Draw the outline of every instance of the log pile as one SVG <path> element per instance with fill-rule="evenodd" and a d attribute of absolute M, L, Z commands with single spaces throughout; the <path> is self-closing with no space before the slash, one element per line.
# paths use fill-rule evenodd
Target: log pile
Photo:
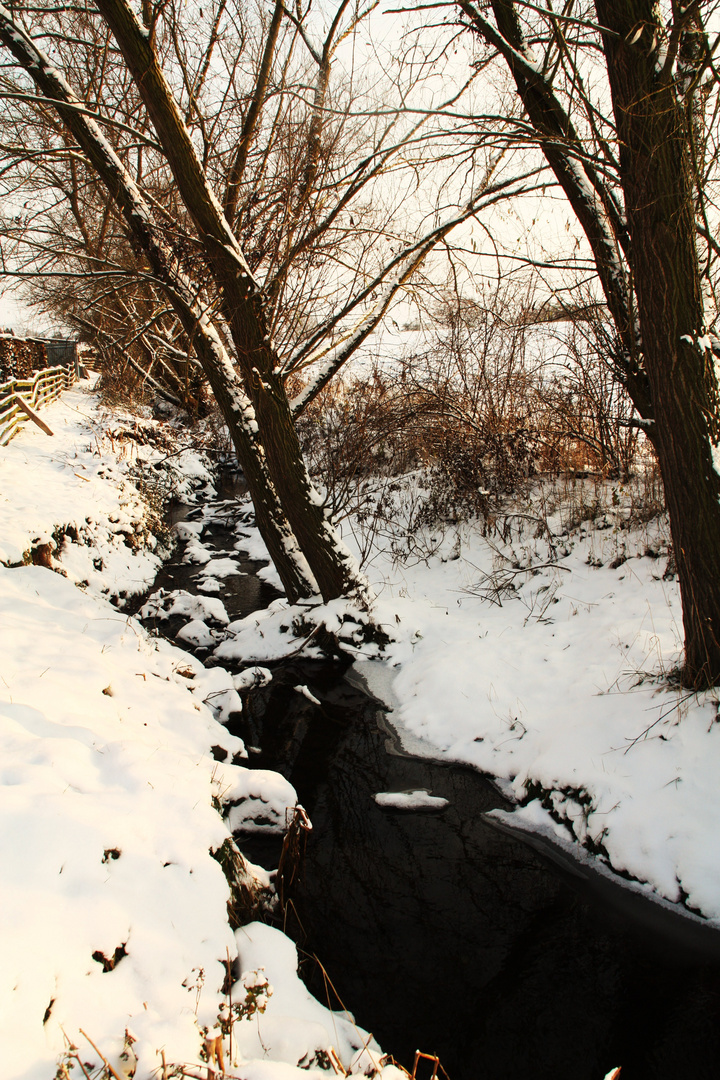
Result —
<path fill-rule="evenodd" d="M 31 378 L 34 371 L 39 370 L 48 366 L 47 350 L 42 342 L 31 340 L 26 340 L 9 335 L 1 334 L 0 339 L 0 383 L 6 382 L 12 378 L 21 379 Z"/>

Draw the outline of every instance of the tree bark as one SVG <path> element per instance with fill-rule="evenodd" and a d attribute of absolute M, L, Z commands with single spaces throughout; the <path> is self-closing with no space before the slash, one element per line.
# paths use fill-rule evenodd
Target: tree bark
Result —
<path fill-rule="evenodd" d="M 645 365 L 650 384 L 656 427 L 655 445 L 663 478 L 682 597 L 685 649 L 684 684 L 694 688 L 720 682 L 720 480 L 712 459 L 719 440 L 718 387 L 711 353 L 703 341 L 704 317 L 696 239 L 695 207 L 689 114 L 674 78 L 659 61 L 659 45 L 665 33 L 652 0 L 625 0 L 624 4 L 596 0 L 597 20 L 611 32 L 602 34 L 620 148 L 621 173 L 632 249 L 632 261 Z"/>

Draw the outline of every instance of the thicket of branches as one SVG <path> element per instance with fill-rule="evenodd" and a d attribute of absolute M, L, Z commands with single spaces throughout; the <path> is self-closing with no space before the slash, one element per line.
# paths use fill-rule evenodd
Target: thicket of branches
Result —
<path fill-rule="evenodd" d="M 299 420 L 301 439 L 311 467 L 321 480 L 334 514 L 361 509 L 363 491 L 370 491 L 374 477 L 396 477 L 410 470 L 423 469 L 430 490 L 424 513 L 426 522 L 492 517 L 516 494 L 527 492 L 541 477 L 588 476 L 626 482 L 636 468 L 652 460 L 652 450 L 633 421 L 633 405 L 614 373 L 606 315 L 593 308 L 581 315 L 540 322 L 532 303 L 506 288 L 481 303 L 448 296 L 433 309 L 432 332 L 397 335 L 394 357 L 371 358 L 355 377 L 331 385 Z"/>
<path fill-rule="evenodd" d="M 284 378 L 332 353 L 327 379 L 377 323 L 377 318 L 453 224 L 510 193 L 533 188 L 532 170 L 501 172 L 498 147 L 448 141 L 446 112 L 473 74 L 456 86 L 449 79 L 439 93 L 437 68 L 446 44 L 422 52 L 408 44 L 405 56 L 368 77 L 352 65 L 352 54 L 364 37 L 368 9 L 343 0 L 321 21 L 306 13 L 292 14 L 278 1 L 271 11 L 226 0 L 203 6 L 174 2 L 142 5 L 143 18 L 152 25 L 152 44 L 207 177 L 253 276 L 261 283 L 268 329 Z M 26 295 L 38 310 L 106 350 L 123 350 L 177 395 L 181 387 L 164 365 L 193 359 L 193 349 L 164 291 L 95 170 L 90 170 L 73 134 L 18 74 L 16 66 L 5 64 L 0 83 L 0 97 L 5 103 L 2 237 L 3 270 L 27 282 Z M 216 315 L 220 305 L 218 284 L 136 83 L 107 24 L 91 6 L 46 4 L 13 6 L 13 14 L 62 71 L 157 214 L 157 227 L 206 306 Z M 430 180 L 421 199 L 416 194 L 425 176 Z"/>
<path fill-rule="evenodd" d="M 520 178 L 496 178 L 497 161 L 490 152 L 464 152 L 472 174 L 462 205 L 440 220 L 436 208 L 403 233 L 393 227 L 394 211 L 417 183 L 417 148 L 433 125 L 434 108 L 414 116 L 403 104 L 432 58 L 407 59 L 389 81 L 399 107 L 379 107 L 365 90 L 363 108 L 354 108 L 358 88 L 338 57 L 345 42 L 357 43 L 357 28 L 366 13 L 346 0 L 317 20 L 299 7 L 293 14 L 278 0 L 270 17 L 221 0 L 207 8 L 162 2 L 135 11 L 127 0 L 98 0 L 95 6 L 18 5 L 0 11 L 0 37 L 9 58 L 0 91 L 13 110 L 4 176 L 8 206 L 25 197 L 22 210 L 5 220 L 5 241 L 16 274 L 47 275 L 75 288 L 44 302 L 64 303 L 66 319 L 89 322 L 106 347 L 118 347 L 118 331 L 103 309 L 127 302 L 143 321 L 131 340 L 167 381 L 176 359 L 180 366 L 170 392 L 193 406 L 188 372 L 197 359 L 221 408 L 252 495 L 261 532 L 289 597 L 367 595 L 366 586 L 311 488 L 292 420 L 336 373 L 375 327 L 393 298 L 455 225 L 525 183 Z M 309 364 L 317 365 L 299 400 L 290 404 L 284 382 Z M 380 190 L 377 180 L 396 171 L 392 184 Z M 162 324 L 171 308 L 176 327 Z"/>

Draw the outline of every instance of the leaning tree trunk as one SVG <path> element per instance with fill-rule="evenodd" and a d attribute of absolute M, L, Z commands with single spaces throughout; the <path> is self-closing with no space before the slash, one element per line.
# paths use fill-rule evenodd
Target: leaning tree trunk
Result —
<path fill-rule="evenodd" d="M 712 461 L 719 437 L 718 390 L 713 360 L 702 339 L 704 318 L 697 250 L 690 120 L 673 75 L 659 59 L 658 46 L 664 33 L 653 0 L 596 0 L 597 20 L 610 31 L 603 38 L 620 149 L 620 162 L 631 243 L 631 256 L 646 372 L 650 383 L 655 423 L 654 443 L 664 483 L 682 599 L 685 646 L 684 683 L 696 688 L 720 682 L 720 479 Z"/>
<path fill-rule="evenodd" d="M 156 225 L 151 210 L 137 186 L 96 123 L 86 115 L 70 86 L 4 7 L 0 6 L 0 40 L 32 78 L 43 96 L 53 101 L 55 109 L 83 152 L 89 167 L 99 176 L 118 205 L 134 242 L 143 250 L 154 273 L 163 286 L 188 335 L 194 335 L 196 349 L 226 420 L 253 498 L 259 528 L 291 602 L 314 595 L 317 588 L 282 509 L 267 469 L 264 451 L 258 439 L 254 410 L 241 385 L 219 336 L 206 315 Z"/>
<path fill-rule="evenodd" d="M 185 205 L 196 226 L 211 270 L 221 293 L 223 314 L 229 327 L 246 391 L 252 400 L 271 478 L 284 512 L 325 601 L 351 593 L 364 598 L 368 587 L 349 551 L 342 545 L 308 476 L 284 387 L 276 373 L 277 357 L 270 341 L 262 293 L 251 273 L 236 238 L 207 179 L 191 139 L 163 73 L 150 36 L 143 30 L 126 0 L 97 0 L 96 6 L 110 28 L 140 92 Z"/>
<path fill-rule="evenodd" d="M 471 27 L 503 56 L 514 79 L 518 93 L 545 157 L 573 210 L 591 248 L 598 276 L 618 337 L 617 374 L 628 392 L 639 415 L 646 420 L 652 419 L 652 405 L 646 376 L 638 357 L 638 336 L 630 284 L 624 260 L 629 245 L 626 227 L 612 191 L 604 182 L 603 169 L 583 144 L 583 137 L 573 122 L 570 111 L 553 89 L 552 64 L 546 69 L 535 62 L 533 50 L 525 38 L 515 0 L 492 0 L 491 5 L 497 26 L 485 16 L 485 5 L 477 6 L 470 0 L 457 0 Z M 653 440 L 653 428 L 646 428 L 649 439 Z"/>

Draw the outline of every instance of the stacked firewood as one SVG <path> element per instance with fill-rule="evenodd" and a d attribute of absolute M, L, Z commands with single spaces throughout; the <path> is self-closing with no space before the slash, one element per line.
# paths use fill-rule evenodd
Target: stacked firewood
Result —
<path fill-rule="evenodd" d="M 47 352 L 44 344 L 38 341 L 26 340 L 9 335 L 1 334 L 0 339 L 0 382 L 5 382 L 13 378 L 18 379 L 26 379 L 32 376 L 32 372 L 48 366 Z"/>

